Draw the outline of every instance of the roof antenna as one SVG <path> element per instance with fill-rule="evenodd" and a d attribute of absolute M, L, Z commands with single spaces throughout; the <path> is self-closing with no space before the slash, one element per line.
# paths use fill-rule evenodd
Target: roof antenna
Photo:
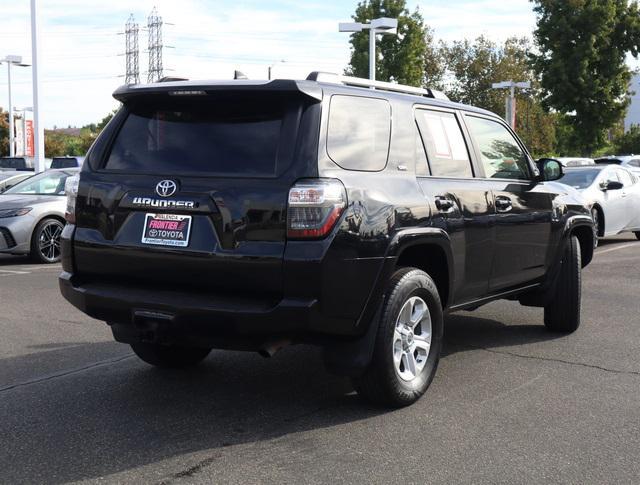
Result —
<path fill-rule="evenodd" d="M 234 80 L 248 80 L 248 77 L 243 72 L 236 70 L 234 72 Z"/>

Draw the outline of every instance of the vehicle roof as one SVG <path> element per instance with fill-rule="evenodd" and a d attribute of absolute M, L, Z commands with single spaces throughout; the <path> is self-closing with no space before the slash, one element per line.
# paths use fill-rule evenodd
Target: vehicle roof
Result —
<path fill-rule="evenodd" d="M 495 113 L 479 108 L 451 101 L 412 94 L 394 92 L 382 89 L 374 89 L 362 87 L 350 86 L 339 83 L 322 82 L 306 80 L 278 79 L 270 81 L 248 80 L 192 80 L 161 82 L 149 84 L 125 85 L 118 88 L 113 94 L 114 98 L 122 102 L 137 95 L 184 91 L 214 91 L 230 89 L 237 91 L 298 91 L 321 101 L 323 95 L 344 94 L 372 95 L 399 102 L 428 105 L 452 109 L 463 110 L 497 118 L 500 118 Z"/>

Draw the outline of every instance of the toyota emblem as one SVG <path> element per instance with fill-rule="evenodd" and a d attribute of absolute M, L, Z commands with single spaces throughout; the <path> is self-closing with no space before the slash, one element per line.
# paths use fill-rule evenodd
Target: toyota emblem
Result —
<path fill-rule="evenodd" d="M 156 188 L 156 192 L 159 196 L 164 197 L 170 197 L 175 193 L 177 189 L 177 185 L 174 181 L 170 180 L 163 180 L 157 184 Z"/>

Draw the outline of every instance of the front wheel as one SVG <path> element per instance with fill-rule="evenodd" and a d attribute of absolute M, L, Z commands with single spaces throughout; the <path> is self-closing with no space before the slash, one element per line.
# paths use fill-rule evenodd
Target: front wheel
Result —
<path fill-rule="evenodd" d="M 579 242 L 576 236 L 571 236 L 565 245 L 557 279 L 552 297 L 549 303 L 544 309 L 544 323 L 548 330 L 555 332 L 570 333 L 575 331 L 579 327 L 581 319 L 581 250 Z"/>
<path fill-rule="evenodd" d="M 60 261 L 61 254 L 60 241 L 62 232 L 64 228 L 64 224 L 59 220 L 51 218 L 47 218 L 38 223 L 33 233 L 31 243 L 31 258 L 35 261 L 39 263 L 51 264 Z"/>
<path fill-rule="evenodd" d="M 354 379 L 354 386 L 360 395 L 369 401 L 391 407 L 400 407 L 412 404 L 424 394 L 435 375 L 441 351 L 443 330 L 443 314 L 440 298 L 436 287 L 430 276 L 423 271 L 413 268 L 405 268 L 396 272 L 390 280 L 386 291 L 371 363 L 365 372 L 361 377 Z"/>
<path fill-rule="evenodd" d="M 194 367 L 204 360 L 211 351 L 211 349 L 202 348 L 184 347 L 146 343 L 133 343 L 131 346 L 135 354 L 143 361 L 151 365 L 162 368 L 179 368 Z"/>

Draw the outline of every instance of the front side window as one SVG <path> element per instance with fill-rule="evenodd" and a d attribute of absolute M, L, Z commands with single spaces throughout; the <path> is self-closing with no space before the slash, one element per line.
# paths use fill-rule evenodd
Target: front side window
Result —
<path fill-rule="evenodd" d="M 369 171 L 379 171 L 384 169 L 387 163 L 390 142 L 391 128 L 391 107 L 387 100 L 362 97 L 339 95 L 335 95 L 331 98 L 329 114 L 327 142 L 327 152 L 330 158 L 341 167 L 348 170 Z"/>
<path fill-rule="evenodd" d="M 438 177 L 451 177 L 455 178 L 466 177 L 473 177 L 473 173 L 467 147 L 460 127 L 454 113 L 423 110 L 421 109 L 416 112 L 417 121 L 427 153 L 428 160 L 432 175 Z"/>
<path fill-rule="evenodd" d="M 625 187 L 631 186 L 634 183 L 631 175 L 627 172 L 623 170 L 618 170 L 618 177 Z"/>
<path fill-rule="evenodd" d="M 531 180 L 531 176 L 527 155 L 520 147 L 513 135 L 509 132 L 505 126 L 495 121 L 483 118 L 468 116 L 467 121 L 471 134 L 479 149 L 486 177 L 492 178 Z"/>

